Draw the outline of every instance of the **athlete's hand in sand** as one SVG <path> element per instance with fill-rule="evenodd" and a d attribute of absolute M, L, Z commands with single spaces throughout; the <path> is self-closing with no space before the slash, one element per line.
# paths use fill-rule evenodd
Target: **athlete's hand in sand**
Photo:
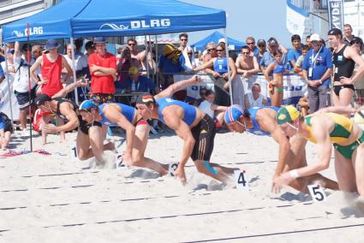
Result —
<path fill-rule="evenodd" d="M 59 131 L 58 127 L 57 127 L 53 124 L 47 124 L 41 129 L 43 129 L 48 133 L 58 133 Z"/>
<path fill-rule="evenodd" d="M 184 168 L 182 168 L 181 169 L 180 164 L 176 170 L 175 169 L 174 176 L 180 180 L 183 185 L 185 185 L 187 182 L 186 175 L 185 177 L 185 172 Z"/>
<path fill-rule="evenodd" d="M 295 179 L 287 172 L 286 172 L 275 178 L 274 179 L 274 183 L 280 186 L 287 185 L 288 185 Z"/>
<path fill-rule="evenodd" d="M 125 153 L 122 154 L 123 163 L 129 166 L 132 165 L 132 157 L 130 153 L 123 152 Z"/>

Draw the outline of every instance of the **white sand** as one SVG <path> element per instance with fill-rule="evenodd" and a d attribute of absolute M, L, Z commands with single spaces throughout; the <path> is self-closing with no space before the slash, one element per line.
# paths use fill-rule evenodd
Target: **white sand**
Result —
<path fill-rule="evenodd" d="M 312 203 L 311 198 L 286 187 L 278 196 L 270 193 L 272 175 L 277 161 L 278 147 L 269 137 L 259 137 L 247 134 L 217 134 L 215 141 L 215 148 L 212 161 L 227 166 L 244 168 L 247 172 L 250 189 L 246 191 L 228 188 L 221 189 L 220 184 L 198 173 L 192 163 L 188 163 L 187 172 L 189 184 L 184 188 L 173 177 L 159 177 L 153 172 L 141 169 L 127 169 L 105 170 L 86 169 L 90 162 L 71 159 L 71 139 L 76 134 L 67 134 L 69 144 L 59 144 L 57 136 L 49 136 L 51 143 L 41 147 L 39 137 L 34 140 L 34 149 L 44 148 L 53 155 L 45 155 L 34 153 L 0 160 L 0 242 L 76 242 L 189 242 L 193 241 L 242 242 L 363 242 L 364 217 L 357 217 L 357 213 L 344 198 L 343 194 L 327 190 L 328 200 L 322 203 Z M 151 137 L 147 151 L 147 155 L 164 163 L 174 162 L 179 159 L 182 143 L 178 137 L 169 135 L 161 137 Z M 313 145 L 308 145 L 309 162 L 314 162 L 315 155 Z M 324 174 L 334 179 L 333 162 L 331 166 Z M 19 147 L 29 148 L 29 141 Z"/>

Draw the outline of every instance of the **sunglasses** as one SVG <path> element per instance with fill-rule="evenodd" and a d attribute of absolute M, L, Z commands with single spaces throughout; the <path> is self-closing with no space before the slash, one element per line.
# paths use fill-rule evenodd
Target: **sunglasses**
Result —
<path fill-rule="evenodd" d="M 128 46 L 135 46 L 137 44 L 133 43 L 128 43 Z"/>
<path fill-rule="evenodd" d="M 256 44 L 254 42 L 251 42 L 247 43 L 247 45 L 251 45 Z"/>
<path fill-rule="evenodd" d="M 242 54 L 246 55 L 250 54 L 250 52 L 242 52 Z"/>
<path fill-rule="evenodd" d="M 188 41 L 188 39 L 180 39 L 180 41 Z"/>

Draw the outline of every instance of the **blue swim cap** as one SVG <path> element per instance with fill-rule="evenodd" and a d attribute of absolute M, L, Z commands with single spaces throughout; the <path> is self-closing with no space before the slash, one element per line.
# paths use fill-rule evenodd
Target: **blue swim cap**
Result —
<path fill-rule="evenodd" d="M 90 111 L 91 108 L 96 108 L 97 110 L 98 106 L 98 105 L 91 100 L 85 100 L 80 104 L 79 109 L 79 110 Z"/>
<path fill-rule="evenodd" d="M 237 105 L 231 105 L 227 110 L 224 115 L 224 120 L 227 125 L 235 121 L 238 121 L 239 119 L 243 114 L 243 112 L 241 108 Z"/>

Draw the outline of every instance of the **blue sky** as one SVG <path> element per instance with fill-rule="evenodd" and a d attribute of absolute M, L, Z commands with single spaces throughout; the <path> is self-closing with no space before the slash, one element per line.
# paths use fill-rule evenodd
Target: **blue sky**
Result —
<path fill-rule="evenodd" d="M 245 0 L 182 0 L 182 1 L 202 6 L 216 8 L 225 10 L 227 14 L 227 34 L 233 38 L 245 41 L 245 38 L 250 35 L 254 36 L 256 40 L 262 38 L 266 40 L 272 36 L 276 37 L 278 41 L 290 48 L 290 34 L 286 28 L 286 0 L 251 0 L 253 1 Z M 201 32 L 190 33 L 190 44 L 192 44 L 212 32 L 213 31 L 205 31 Z"/>

